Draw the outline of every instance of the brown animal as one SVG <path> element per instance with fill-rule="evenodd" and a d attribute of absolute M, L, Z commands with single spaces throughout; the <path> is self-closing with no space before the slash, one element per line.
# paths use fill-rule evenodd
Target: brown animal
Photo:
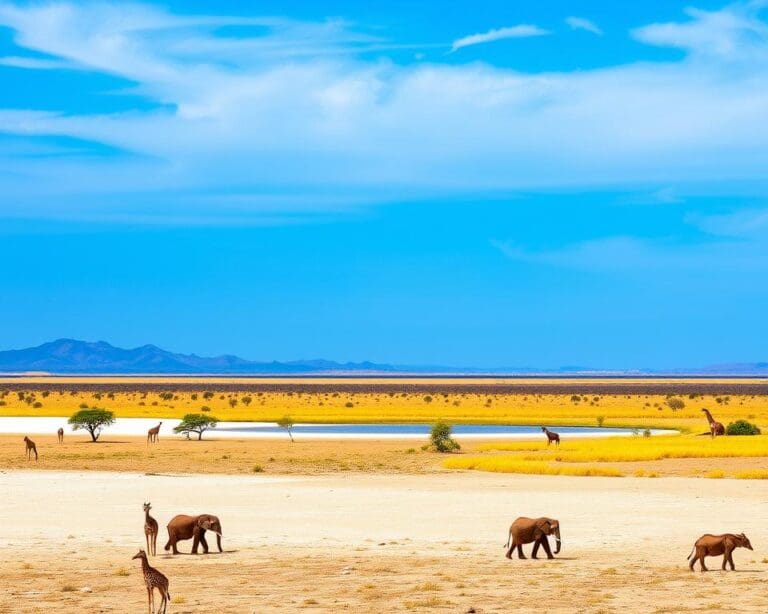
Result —
<path fill-rule="evenodd" d="M 64 430 L 61 426 L 57 431 L 58 443 L 63 443 L 64 435 Z"/>
<path fill-rule="evenodd" d="M 31 454 L 34 452 L 36 462 L 38 459 L 38 454 L 35 443 L 25 435 L 24 439 L 26 446 L 26 455 L 27 459 L 31 459 Z"/>
<path fill-rule="evenodd" d="M 151 556 L 156 556 L 156 544 L 159 531 L 159 526 L 157 522 L 149 513 L 152 505 L 148 502 L 144 502 L 143 509 L 145 513 L 145 518 L 144 529 L 147 546 L 147 550 Z"/>
<path fill-rule="evenodd" d="M 744 547 L 750 550 L 753 550 L 750 542 L 743 532 L 739 535 L 731 534 L 716 535 L 705 534 L 696 541 L 692 550 L 688 557 L 690 560 L 689 568 L 693 571 L 695 562 L 699 559 L 702 572 L 707 571 L 704 561 L 706 556 L 716 556 L 723 555 L 722 570 L 726 570 L 726 563 L 730 564 L 731 570 L 735 570 L 732 554 L 733 550 L 738 547 Z"/>
<path fill-rule="evenodd" d="M 560 438 L 559 434 L 549 431 L 546 427 L 542 426 L 541 429 L 546 434 L 548 441 L 549 446 L 553 441 L 558 446 L 560 442 Z"/>
<path fill-rule="evenodd" d="M 154 443 L 158 442 L 159 432 L 162 424 L 162 420 L 158 425 L 154 427 L 149 429 L 148 432 L 147 444 Z"/>
<path fill-rule="evenodd" d="M 508 540 L 504 547 L 508 548 L 505 556 L 511 560 L 513 552 L 517 547 L 518 559 L 525 559 L 521 545 L 533 542 L 532 558 L 536 560 L 539 547 L 543 547 L 548 559 L 552 560 L 553 556 L 548 543 L 547 536 L 551 534 L 555 535 L 556 545 L 555 555 L 560 552 L 561 546 L 560 526 L 558 520 L 544 517 L 534 519 L 525 517 L 519 517 L 510 525 Z"/>
<path fill-rule="evenodd" d="M 217 535 L 217 544 L 219 552 L 223 552 L 221 543 L 222 533 L 221 525 L 218 517 L 207 514 L 197 516 L 179 515 L 172 518 L 167 527 L 169 538 L 164 551 L 172 550 L 173 554 L 179 554 L 177 547 L 177 542 L 182 540 L 193 539 L 192 554 L 198 554 L 198 545 L 202 545 L 204 554 L 208 554 L 208 544 L 204 534 L 209 531 Z"/>
<path fill-rule="evenodd" d="M 722 423 L 716 421 L 712 416 L 709 410 L 705 408 L 701 409 L 705 414 L 707 418 L 710 428 L 711 436 L 713 438 L 719 435 L 721 436 L 725 435 L 725 429 Z"/>
<path fill-rule="evenodd" d="M 131 558 L 141 560 L 143 576 L 148 594 L 148 602 L 149 614 L 153 614 L 154 610 L 154 589 L 157 588 L 161 598 L 161 603 L 157 610 L 157 614 L 165 614 L 168 602 L 170 598 L 168 578 L 158 570 L 149 565 L 146 553 L 143 549 Z"/>

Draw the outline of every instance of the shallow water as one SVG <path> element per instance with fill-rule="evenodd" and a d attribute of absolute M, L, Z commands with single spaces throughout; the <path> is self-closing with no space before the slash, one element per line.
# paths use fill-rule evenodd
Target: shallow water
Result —
<path fill-rule="evenodd" d="M 388 438 L 423 439 L 428 436 L 431 424 L 388 424 L 384 423 L 356 424 L 309 424 L 301 423 L 294 426 L 292 431 L 294 438 L 301 439 L 384 439 Z M 544 438 L 541 428 L 537 426 L 498 425 L 454 425 L 453 432 L 458 439 L 476 438 L 523 439 Z M 273 423 L 261 422 L 220 422 L 217 427 L 206 433 L 205 438 L 283 438 L 287 436 L 286 431 Z M 59 427 L 64 427 L 66 432 L 71 432 L 65 417 L 0 417 L 0 434 L 54 434 Z M 582 427 L 555 427 L 551 430 L 560 434 L 562 439 L 620 436 L 633 436 L 633 429 Z M 104 431 L 109 434 L 142 436 L 161 419 L 118 418 L 114 424 Z M 182 437 L 173 433 L 173 429 L 180 421 L 176 419 L 162 419 L 161 436 Z M 671 434 L 675 431 L 661 430 L 652 430 L 652 434 Z"/>

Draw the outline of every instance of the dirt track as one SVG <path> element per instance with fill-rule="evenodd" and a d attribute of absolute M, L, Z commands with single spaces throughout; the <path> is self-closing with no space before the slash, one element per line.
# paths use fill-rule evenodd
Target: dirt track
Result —
<path fill-rule="evenodd" d="M 619 480 L 475 474 L 387 475 L 350 474 L 307 477 L 230 476 L 153 476 L 99 472 L 80 473 L 11 471 L 0 475 L 0 522 L 6 528 L 0 541 L 4 554 L 0 568 L 6 590 L 0 594 L 0 612 L 141 612 L 146 605 L 138 563 L 129 559 L 143 544 L 141 503 L 151 499 L 161 528 L 174 513 L 212 512 L 221 516 L 226 553 L 206 556 L 157 557 L 152 562 L 171 578 L 172 612 L 391 612 L 396 611 L 509 612 L 514 601 L 521 611 L 590 612 L 666 612 L 697 611 L 766 612 L 768 603 L 768 505 L 768 482 L 675 478 Z M 520 514 L 558 516 L 563 526 L 564 549 L 557 561 L 506 561 L 502 547 L 509 521 Z M 745 531 L 756 550 L 735 552 L 738 573 L 688 573 L 685 559 L 695 538 L 705 532 Z M 709 559 L 710 568 L 719 570 L 719 560 Z"/>

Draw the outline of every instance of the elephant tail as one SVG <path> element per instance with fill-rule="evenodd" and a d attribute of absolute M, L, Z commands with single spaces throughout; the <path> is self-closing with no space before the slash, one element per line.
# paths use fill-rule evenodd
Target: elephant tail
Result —
<path fill-rule="evenodd" d="M 511 540 L 512 530 L 511 532 L 511 528 L 508 535 L 508 539 L 505 545 L 504 544 L 504 548 L 508 548 L 510 544 Z"/>
<path fill-rule="evenodd" d="M 695 551 L 696 547 L 695 545 L 694 545 L 692 550 L 690 554 L 688 555 L 687 559 L 689 560 L 693 555 Z"/>

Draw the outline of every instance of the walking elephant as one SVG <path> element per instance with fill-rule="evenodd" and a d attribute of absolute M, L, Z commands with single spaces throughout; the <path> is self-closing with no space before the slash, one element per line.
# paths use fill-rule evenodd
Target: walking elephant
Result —
<path fill-rule="evenodd" d="M 507 548 L 506 557 L 511 559 L 513 551 L 517 548 L 518 558 L 525 559 L 522 548 L 522 544 L 534 543 L 531 557 L 536 560 L 539 547 L 543 547 L 548 559 L 554 558 L 548 542 L 547 535 L 554 535 L 556 542 L 555 554 L 560 553 L 561 545 L 560 525 L 558 520 L 544 517 L 535 518 L 520 517 L 515 520 L 510 527 L 508 540 L 505 546 Z"/>
<path fill-rule="evenodd" d="M 172 550 L 173 554 L 179 554 L 176 542 L 193 538 L 192 554 L 198 554 L 198 544 L 202 545 L 204 554 L 208 553 L 208 546 L 205 536 L 206 531 L 211 531 L 217 535 L 217 544 L 219 552 L 223 552 L 221 543 L 222 531 L 218 517 L 206 514 L 196 516 L 178 515 L 172 518 L 167 527 L 169 538 L 164 551 Z"/>
<path fill-rule="evenodd" d="M 742 547 L 753 550 L 749 539 L 742 533 L 738 535 L 732 534 L 716 535 L 706 534 L 699 538 L 695 543 L 692 551 L 687 558 L 691 560 L 689 566 L 693 572 L 695 562 L 699 560 L 702 572 L 707 570 L 704 562 L 705 556 L 716 556 L 723 555 L 722 570 L 726 570 L 726 563 L 730 564 L 731 570 L 735 570 L 735 567 L 732 556 L 732 552 L 735 548 Z"/>

